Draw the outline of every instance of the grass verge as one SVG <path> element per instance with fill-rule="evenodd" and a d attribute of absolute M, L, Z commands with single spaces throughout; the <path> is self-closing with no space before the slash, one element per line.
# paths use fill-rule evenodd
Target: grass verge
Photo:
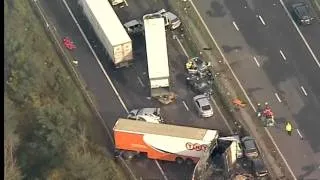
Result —
<path fill-rule="evenodd" d="M 5 61 L 8 66 L 8 78 L 5 83 L 5 153 L 6 164 L 5 179 L 127 179 L 112 159 L 108 158 L 106 149 L 96 143 L 98 135 L 106 138 L 105 132 L 97 132 L 95 118 L 84 97 L 73 75 L 67 70 L 61 55 L 56 49 L 55 45 L 48 36 L 47 31 L 42 24 L 28 0 L 4 0 L 5 38 Z"/>

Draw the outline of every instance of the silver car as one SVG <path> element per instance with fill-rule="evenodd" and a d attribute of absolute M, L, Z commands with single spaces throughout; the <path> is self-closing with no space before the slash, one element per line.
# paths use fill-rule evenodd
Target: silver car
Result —
<path fill-rule="evenodd" d="M 194 103 L 198 112 L 199 116 L 204 117 L 209 117 L 213 116 L 213 110 L 210 99 L 209 98 L 207 95 L 201 94 L 202 95 L 198 95 L 194 97 L 193 98 Z"/>
<path fill-rule="evenodd" d="M 153 123 L 162 123 L 164 122 L 160 114 L 160 108 L 144 108 L 140 109 L 134 109 L 130 111 L 128 116 L 126 117 L 129 119 L 138 120 Z"/>

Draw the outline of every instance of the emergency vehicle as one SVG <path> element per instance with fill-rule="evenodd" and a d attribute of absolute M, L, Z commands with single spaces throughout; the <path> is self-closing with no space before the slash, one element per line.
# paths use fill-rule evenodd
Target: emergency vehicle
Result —
<path fill-rule="evenodd" d="M 211 150 L 216 147 L 218 138 L 218 130 L 203 129 L 183 126 L 164 124 L 149 123 L 149 122 L 124 119 L 118 119 L 113 129 L 115 143 L 115 147 L 119 155 L 121 155 L 126 159 L 130 159 L 137 155 L 142 154 L 146 155 L 149 159 L 153 159 L 169 161 L 175 161 L 180 164 L 184 162 L 188 164 L 197 163 L 200 157 L 203 153 Z"/>

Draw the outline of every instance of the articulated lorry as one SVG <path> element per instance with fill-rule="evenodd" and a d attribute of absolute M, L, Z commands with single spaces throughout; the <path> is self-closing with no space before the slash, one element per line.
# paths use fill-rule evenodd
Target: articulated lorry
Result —
<path fill-rule="evenodd" d="M 164 124 L 159 124 L 142 121 L 123 119 L 119 118 L 113 129 L 116 150 L 126 159 L 130 159 L 137 155 L 145 154 L 150 159 L 164 160 L 167 161 L 175 161 L 180 164 L 184 162 L 188 164 L 198 163 L 197 162 L 202 154 L 213 149 L 217 144 L 218 136 L 218 131 L 214 130 L 189 127 Z"/>
<path fill-rule="evenodd" d="M 120 21 L 117 15 L 110 4 L 107 0 L 79 0 L 79 2 L 82 7 L 84 13 L 91 24 L 96 34 L 100 40 L 109 56 L 112 60 L 116 68 L 124 67 L 129 65 L 133 58 L 132 47 L 132 41 Z"/>
<path fill-rule="evenodd" d="M 166 36 L 164 20 L 161 14 L 147 14 L 143 16 L 145 35 L 146 47 L 148 67 L 148 72 L 150 84 L 150 89 L 151 97 L 155 98 L 166 104 L 170 102 L 169 96 L 173 93 L 170 92 L 170 79 L 168 59 L 167 48 Z M 164 99 L 168 98 L 167 103 Z"/>

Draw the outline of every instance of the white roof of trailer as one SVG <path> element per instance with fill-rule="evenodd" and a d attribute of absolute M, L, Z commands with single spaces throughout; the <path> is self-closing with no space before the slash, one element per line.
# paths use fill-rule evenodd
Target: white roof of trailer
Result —
<path fill-rule="evenodd" d="M 130 37 L 129 37 L 117 15 L 113 9 L 111 5 L 108 0 L 84 0 L 87 4 L 91 10 L 94 16 L 100 25 L 100 26 L 105 33 L 109 40 L 112 45 L 116 45 L 125 43 L 131 41 Z"/>
<path fill-rule="evenodd" d="M 131 132 L 137 133 L 140 134 L 153 134 L 167 136 L 177 137 L 189 139 L 199 140 L 206 141 L 210 141 L 218 137 L 218 132 L 217 130 L 213 130 L 197 128 L 182 126 L 173 125 L 165 124 L 160 124 L 150 123 L 142 121 L 123 119 L 120 118 L 116 123 L 113 129 L 114 131 Z"/>
<path fill-rule="evenodd" d="M 145 18 L 144 21 L 145 32 L 146 46 L 148 65 L 149 79 L 156 78 L 169 77 L 169 68 L 168 61 L 167 46 L 165 28 L 164 20 L 161 16 L 157 18 Z"/>

